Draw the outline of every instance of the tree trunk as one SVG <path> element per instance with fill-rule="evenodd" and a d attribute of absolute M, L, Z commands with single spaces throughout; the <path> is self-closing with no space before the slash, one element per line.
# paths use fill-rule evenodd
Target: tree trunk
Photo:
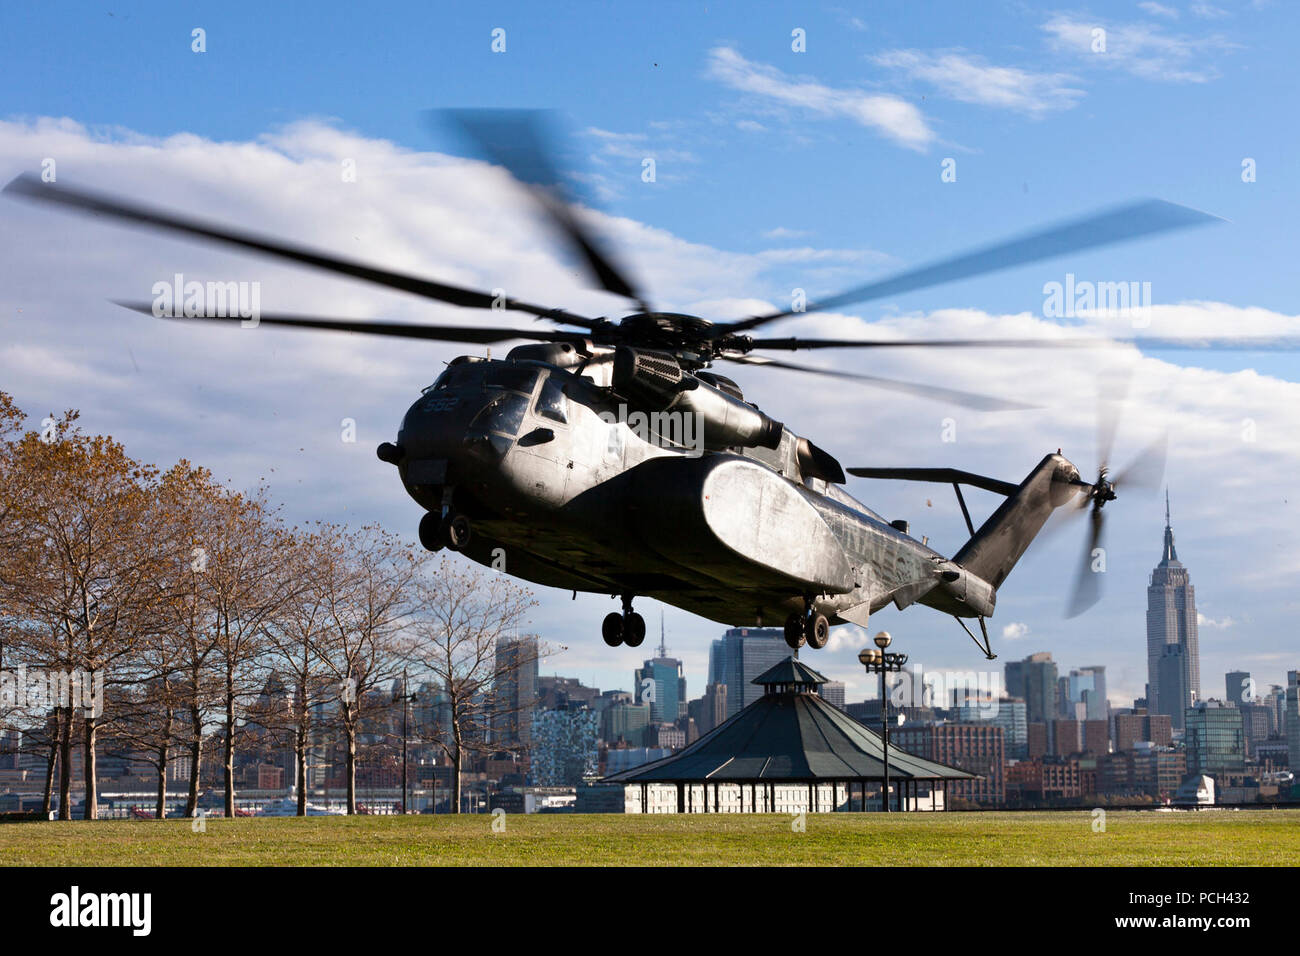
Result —
<path fill-rule="evenodd" d="M 185 811 L 186 817 L 191 818 L 195 816 L 197 809 L 202 753 L 202 715 L 199 707 L 192 705 L 190 709 L 191 721 L 191 731 L 193 738 L 190 745 L 191 767 Z"/>
<path fill-rule="evenodd" d="M 297 816 L 306 817 L 307 787 L 307 768 L 306 761 L 307 739 L 307 727 L 299 726 L 295 735 L 295 755 L 296 763 L 295 772 L 297 792 Z"/>
<path fill-rule="evenodd" d="M 96 748 L 98 723 L 96 717 L 88 716 L 84 718 L 84 741 L 83 774 L 85 785 L 85 801 L 84 820 L 96 820 L 98 811 L 97 794 L 97 762 Z"/>
<path fill-rule="evenodd" d="M 60 767 L 60 785 L 58 816 L 58 820 L 71 820 L 71 708 L 59 707 L 58 711 L 59 717 L 58 742 Z"/>
<path fill-rule="evenodd" d="M 56 767 L 58 760 L 58 729 L 60 725 L 57 709 L 55 721 L 49 741 L 49 751 L 44 784 L 42 809 L 43 817 L 48 820 L 53 804 L 53 791 Z"/>
<path fill-rule="evenodd" d="M 157 782 L 157 794 L 155 812 L 156 819 L 166 819 L 167 782 L 167 772 L 169 760 L 172 718 L 170 710 L 168 710 L 156 756 L 158 773 Z"/>
<path fill-rule="evenodd" d="M 224 805 L 224 814 L 227 819 L 234 817 L 234 805 L 235 793 L 233 771 L 235 720 L 235 695 L 232 678 L 228 672 L 226 684 L 225 705 L 225 738 L 223 747 Z"/>
<path fill-rule="evenodd" d="M 356 726 L 350 722 L 345 726 L 346 744 L 346 794 L 347 814 L 352 815 L 356 814 L 356 796 L 355 775 L 357 750 L 356 735 Z"/>
<path fill-rule="evenodd" d="M 459 733 L 454 733 L 455 745 L 452 757 L 453 773 L 452 782 L 451 805 L 450 812 L 458 814 L 461 812 L 461 784 L 462 750 L 460 744 Z"/>

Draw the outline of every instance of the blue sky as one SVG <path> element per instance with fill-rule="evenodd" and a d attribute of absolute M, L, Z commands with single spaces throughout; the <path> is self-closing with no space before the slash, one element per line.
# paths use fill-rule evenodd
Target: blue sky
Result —
<path fill-rule="evenodd" d="M 793 286 L 807 287 L 811 297 L 1062 218 L 1150 195 L 1214 212 L 1229 223 L 1011 271 L 849 310 L 853 321 L 906 320 L 952 307 L 994 315 L 1042 314 L 1043 284 L 1073 272 L 1081 279 L 1149 281 L 1168 322 L 1231 335 L 1262 312 L 1270 330 L 1296 313 L 1294 225 L 1300 218 L 1295 6 L 1284 3 L 901 3 L 860 5 L 654 4 L 386 4 L 108 3 L 9 4 L 0 9 L 0 119 L 11 123 L 4 176 L 32 167 L 52 148 L 41 118 L 74 121 L 83 144 L 61 163 L 61 175 L 109 185 L 114 164 L 103 150 L 145 141 L 197 178 L 176 199 L 220 216 L 227 193 L 248 205 L 244 223 L 330 245 L 328 226 L 268 205 L 263 223 L 238 150 L 314 156 L 298 125 L 308 120 L 377 152 L 385 141 L 404 154 L 460 153 L 458 143 L 429 129 L 422 111 L 443 107 L 547 107 L 561 111 L 569 133 L 564 156 L 625 243 L 623 256 L 670 308 L 717 308 L 711 317 L 730 318 L 755 300 L 782 303 Z M 1209 465 L 1191 454 L 1170 461 L 1181 553 L 1220 616 L 1272 621 L 1241 641 L 1268 644 L 1260 683 L 1282 680 L 1291 641 L 1280 632 L 1286 609 L 1265 570 L 1216 594 L 1214 562 L 1237 568 L 1250 542 L 1223 541 L 1217 524 L 1198 529 L 1192 485 Z M 270 464 L 216 426 L 204 447 L 182 417 L 129 417 L 123 382 L 96 380 L 107 359 L 87 353 L 71 356 L 64 380 L 27 378 L 25 399 L 39 406 L 96 403 L 104 419 L 161 458 L 214 456 L 238 482 L 252 480 Z M 1113 650 L 1139 658 L 1143 577 L 1159 553 L 1159 521 L 1132 530 L 1129 596 L 1089 622 L 1062 624 L 1052 576 L 1024 570 L 1024 604 L 1009 611 L 1031 628 L 1004 656 L 1051 648 L 1066 666 L 1104 662 L 1112 650 L 1091 653 L 1095 632 L 1128 634 Z M 854 412 L 791 396 L 795 382 L 782 378 L 754 386 L 766 408 L 802 430 L 841 422 L 838 432 L 812 434 L 851 463 L 904 463 L 891 438 L 940 414 L 892 406 L 872 431 L 879 395 L 854 393 Z M 937 447 L 922 464 L 982 464 L 1008 478 L 1020 478 L 1046 448 L 1016 449 L 1024 429 L 975 420 L 970 457 Z M 572 670 L 605 686 L 628 683 L 633 651 L 610 660 L 594 635 L 604 603 L 582 604 L 582 618 L 547 597 L 538 626 L 558 629 L 588 620 Z M 1169 376 L 1192 365 L 1300 382 L 1292 356 L 1166 355 Z M 1279 509 L 1286 489 L 1240 460 L 1221 487 L 1196 492 L 1216 507 L 1235 497 Z M 366 517 L 412 521 L 399 489 L 370 490 L 390 475 L 358 465 L 348 507 Z M 703 649 L 719 627 L 669 611 L 676 648 L 689 658 L 692 695 L 702 688 Z M 367 376 L 320 359 L 335 377 L 297 383 L 314 400 L 370 387 Z M 74 283 L 87 303 L 115 294 L 93 277 L 103 232 L 68 251 L 84 257 Z M 219 169 L 186 159 L 178 134 L 229 144 L 233 161 Z M 521 197 L 502 189 L 486 193 L 493 216 L 531 236 Z M 1278 413 L 1270 470 L 1294 455 L 1294 401 Z M 944 622 L 924 626 L 947 643 L 925 659 L 973 667 Z M 233 371 L 205 386 L 233 403 L 257 377 Z M 1205 651 L 1204 684 L 1216 689 L 1236 650 Z M 859 497 L 911 508 L 916 494 L 855 485 Z M 1042 440 L 1054 445 L 1087 431 L 1077 408 Z M 420 228 L 439 232 L 438 219 L 395 226 L 413 256 Z M 321 485 L 318 498 L 290 503 L 295 517 L 316 517 L 329 492 Z M 1018 375 L 990 366 L 984 390 L 1010 390 Z M 33 349 L 52 347 L 55 331 L 14 330 Z M 1091 402 L 1081 374 L 1061 404 Z M 8 295 L 39 314 L 39 287 Z M 366 255 L 379 256 L 381 224 L 370 219 Z M 423 271 L 443 274 L 432 234 Z M 402 405 L 395 394 L 375 415 L 393 422 Z M 301 420 L 302 409 L 287 397 L 275 417 Z M 640 181 L 644 158 L 656 159 L 657 182 Z M 1173 307 L 1203 301 L 1225 306 L 1193 314 Z M 205 30 L 206 53 L 191 52 L 192 29 Z M 1092 29 L 1106 30 L 1106 52 L 1091 50 Z M 172 245 L 148 244 L 162 270 Z M 505 53 L 491 51 L 493 29 L 505 29 Z M 940 181 L 946 159 L 955 160 L 956 182 Z M 1255 161 L 1256 182 L 1242 182 L 1244 159 Z M 1293 512 L 1264 522 L 1294 530 Z M 806 52 L 792 50 L 793 30 L 804 30 Z M 849 677 L 849 653 L 828 659 Z M 1156 406 L 1173 393 L 1154 389 L 1145 400 Z M 402 396 L 424 382 L 402 374 Z M 0 365 L 19 381 L 19 357 Z M 1249 409 L 1216 425 L 1230 431 Z M 582 293 L 609 310 L 619 302 Z M 122 277 L 137 257 L 107 272 Z M 1087 444 L 1073 460 L 1092 465 Z"/>

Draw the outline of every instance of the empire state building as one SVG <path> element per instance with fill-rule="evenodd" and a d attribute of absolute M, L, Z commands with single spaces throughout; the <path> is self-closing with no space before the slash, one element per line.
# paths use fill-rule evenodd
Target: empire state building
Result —
<path fill-rule="evenodd" d="M 1170 715 L 1174 728 L 1183 729 L 1185 709 L 1200 698 L 1199 645 L 1194 593 L 1187 570 L 1177 557 L 1170 520 L 1168 494 L 1166 492 L 1166 520 L 1162 558 L 1150 576 L 1147 608 L 1148 712 Z"/>

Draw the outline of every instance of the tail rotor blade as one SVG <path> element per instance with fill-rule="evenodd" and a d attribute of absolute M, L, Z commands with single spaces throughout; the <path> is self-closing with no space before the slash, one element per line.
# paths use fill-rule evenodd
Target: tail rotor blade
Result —
<path fill-rule="evenodd" d="M 1103 570 L 1095 570 L 1094 566 L 1099 557 L 1104 561 L 1104 555 L 1100 556 L 1096 555 L 1097 549 L 1101 547 L 1104 527 L 1104 516 L 1100 509 L 1094 508 L 1090 515 L 1090 525 L 1086 548 L 1083 554 L 1075 585 L 1067 611 L 1067 617 L 1072 618 L 1082 614 L 1100 600 L 1102 587 L 1101 578 Z"/>
<path fill-rule="evenodd" d="M 1167 456 L 1168 433 L 1165 433 L 1142 450 L 1127 467 L 1118 473 L 1115 479 L 1116 487 L 1124 489 L 1132 488 L 1146 490 L 1157 488 L 1162 484 Z"/>

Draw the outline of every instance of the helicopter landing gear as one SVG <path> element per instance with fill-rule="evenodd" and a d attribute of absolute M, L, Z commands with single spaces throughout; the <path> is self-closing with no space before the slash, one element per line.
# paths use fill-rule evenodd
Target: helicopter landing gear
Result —
<path fill-rule="evenodd" d="M 804 628 L 804 615 L 797 613 L 792 613 L 787 617 L 784 627 L 784 634 L 786 642 L 791 649 L 796 651 L 806 643 Z"/>
<path fill-rule="evenodd" d="M 646 624 L 643 617 L 639 613 L 631 612 L 624 615 L 624 627 L 623 640 L 630 647 L 639 647 L 646 637 Z"/>
<path fill-rule="evenodd" d="M 446 529 L 441 515 L 430 512 L 424 515 L 420 521 L 418 529 L 418 535 L 421 545 L 430 552 L 438 552 L 447 545 Z"/>
<path fill-rule="evenodd" d="M 784 628 L 785 642 L 795 651 L 806 644 L 813 649 L 823 649 L 829 641 L 829 623 L 827 618 L 816 610 L 809 600 L 803 613 L 792 613 L 787 617 Z"/>
<path fill-rule="evenodd" d="M 805 621 L 805 635 L 808 645 L 815 649 L 823 649 L 829 641 L 829 623 L 827 618 L 819 613 L 813 613 Z"/>
<path fill-rule="evenodd" d="M 456 515 L 446 525 L 446 537 L 448 545 L 455 551 L 462 551 L 468 544 L 472 535 L 472 530 L 469 520 L 463 515 Z"/>
<path fill-rule="evenodd" d="M 623 613 L 613 612 L 606 616 L 602 624 L 602 637 L 607 645 L 613 647 L 622 644 L 635 648 L 642 644 L 646 635 L 646 624 L 643 617 L 632 610 L 631 597 L 624 595 L 623 600 Z"/>
<path fill-rule="evenodd" d="M 617 612 L 612 612 L 604 618 L 602 625 L 602 638 L 608 646 L 615 647 L 623 643 L 624 633 L 624 622 L 623 615 Z"/>

